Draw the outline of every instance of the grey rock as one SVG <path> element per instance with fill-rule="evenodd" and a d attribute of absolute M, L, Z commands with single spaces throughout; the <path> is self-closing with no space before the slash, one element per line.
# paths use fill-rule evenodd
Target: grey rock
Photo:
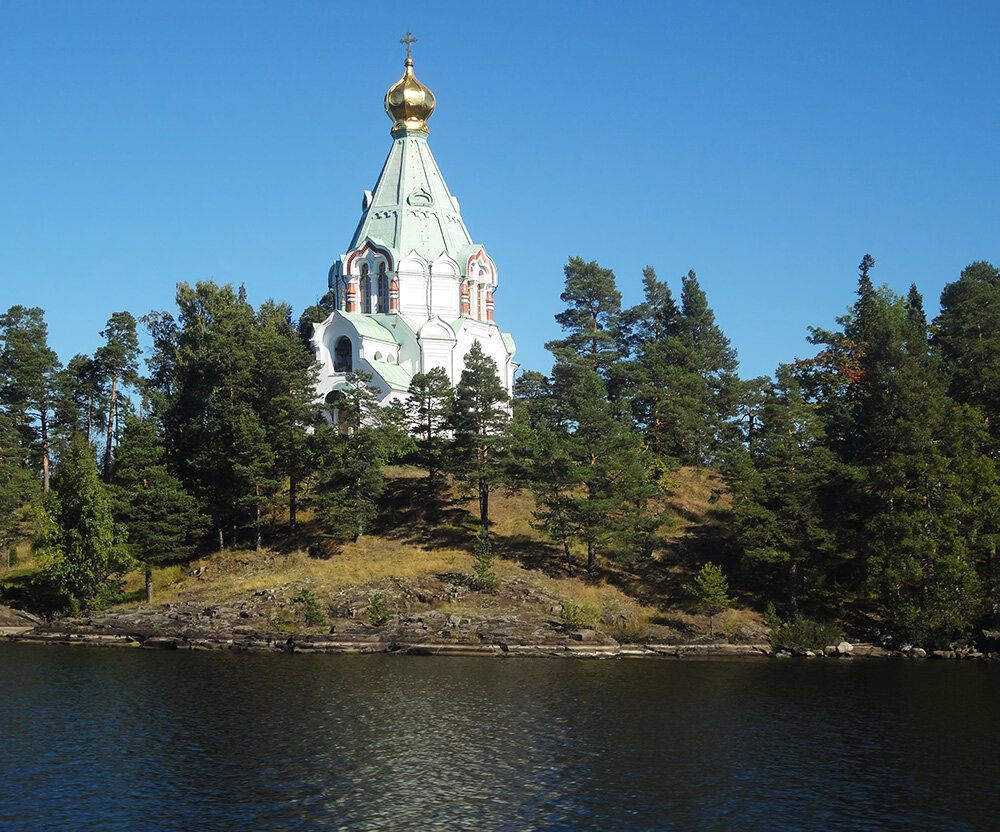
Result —
<path fill-rule="evenodd" d="M 853 645 L 846 641 L 841 641 L 836 648 L 838 655 L 850 655 L 854 649 Z"/>

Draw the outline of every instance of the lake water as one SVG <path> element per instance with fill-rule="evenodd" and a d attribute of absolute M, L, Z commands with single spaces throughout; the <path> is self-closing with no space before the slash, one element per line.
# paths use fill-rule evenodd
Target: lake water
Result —
<path fill-rule="evenodd" d="M 1000 822 L 1000 665 L 905 661 L 624 661 L 199 653 L 0 644 L 0 830 L 102 830 L 422 830 L 993 830 Z"/>

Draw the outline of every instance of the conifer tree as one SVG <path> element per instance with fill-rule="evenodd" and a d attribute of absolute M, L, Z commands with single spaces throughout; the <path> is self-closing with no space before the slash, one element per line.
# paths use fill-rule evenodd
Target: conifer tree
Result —
<path fill-rule="evenodd" d="M 484 353 L 479 341 L 474 341 L 464 360 L 464 368 L 456 389 L 451 421 L 454 437 L 453 471 L 460 480 L 471 484 L 478 494 L 481 527 L 483 535 L 489 535 L 489 496 L 503 477 L 503 466 L 509 416 L 508 404 L 509 396 L 499 378 L 495 361 Z"/>
<path fill-rule="evenodd" d="M 94 363 L 104 377 L 108 394 L 106 435 L 103 467 L 105 481 L 111 482 L 113 447 L 118 416 L 120 386 L 134 385 L 138 379 L 138 358 L 140 353 L 136 331 L 136 319 L 128 312 L 117 312 L 110 317 L 101 335 L 106 341 L 95 353 Z"/>
<path fill-rule="evenodd" d="M 47 491 L 50 485 L 51 447 L 54 411 L 57 399 L 56 382 L 60 365 L 55 352 L 48 347 L 46 326 L 43 310 L 37 307 L 26 308 L 17 304 L 0 316 L 0 403 L 12 418 L 21 437 L 21 446 L 28 451 L 30 462 L 41 470 L 43 490 Z"/>
<path fill-rule="evenodd" d="M 595 371 L 605 376 L 619 356 L 615 335 L 621 304 L 621 295 L 617 288 L 613 271 L 601 267 L 594 261 L 587 263 L 578 257 L 571 257 L 564 269 L 566 280 L 561 299 L 567 308 L 555 317 L 567 336 L 545 345 L 559 360 L 567 360 L 578 355 Z"/>
<path fill-rule="evenodd" d="M 76 354 L 58 374 L 57 385 L 58 397 L 55 409 L 55 422 L 64 444 L 68 444 L 74 434 L 81 434 L 92 442 L 99 438 L 106 426 L 106 408 L 108 395 L 104 376 L 97 362 L 87 355 Z"/>
<path fill-rule="evenodd" d="M 13 420 L 8 414 L 0 410 L 0 565 L 9 569 L 11 548 L 22 538 L 22 513 L 37 489 L 37 479 L 24 463 L 26 452 L 20 445 L 20 439 Z"/>
<path fill-rule="evenodd" d="M 835 463 L 833 456 L 826 444 L 822 423 L 815 407 L 803 401 L 798 385 L 787 366 L 781 366 L 777 374 L 777 381 L 758 410 L 756 426 L 747 444 L 730 456 L 725 473 L 733 499 L 734 533 L 747 558 L 759 564 L 779 564 L 784 566 L 784 583 L 790 619 L 797 620 L 799 611 L 799 594 L 804 569 L 821 567 L 826 554 L 833 547 L 833 538 L 824 515 L 824 492 Z"/>
<path fill-rule="evenodd" d="M 732 605 L 733 599 L 729 597 L 728 581 L 720 568 L 712 562 L 707 562 L 695 577 L 692 589 L 697 604 L 710 616 L 710 635 L 714 638 L 714 616 Z"/>
<path fill-rule="evenodd" d="M 595 370 L 582 360 L 556 363 L 553 369 L 553 396 L 561 413 L 563 428 L 558 445 L 550 450 L 554 458 L 569 461 L 568 467 L 548 468 L 548 494 L 542 496 L 542 504 L 554 525 L 548 530 L 560 535 L 566 527 L 587 547 L 587 571 L 596 572 L 598 553 L 602 550 L 626 559 L 649 552 L 652 533 L 660 521 L 649 509 L 649 501 L 661 493 L 652 462 L 619 406 L 609 400 L 604 382 Z M 559 470 L 565 470 L 568 479 L 560 483 L 551 476 Z"/>
<path fill-rule="evenodd" d="M 942 368 L 948 379 L 949 392 L 954 400 L 979 407 L 986 417 L 994 440 L 993 456 L 1000 457 L 1000 271 L 989 262 L 982 261 L 971 264 L 963 270 L 959 279 L 945 287 L 941 295 L 941 312 L 935 322 L 934 344 L 940 349 Z"/>
<path fill-rule="evenodd" d="M 339 406 L 341 423 L 347 430 L 339 433 L 328 427 L 318 432 L 317 439 L 326 446 L 319 456 L 320 466 L 313 498 L 317 518 L 326 534 L 338 541 L 359 540 L 370 528 L 377 516 L 377 503 L 385 488 L 384 466 L 408 452 L 413 446 L 405 426 L 405 417 L 400 406 L 379 406 L 380 390 L 371 385 L 372 375 L 363 371 L 354 371 L 345 377 L 347 389 L 343 390 Z"/>
<path fill-rule="evenodd" d="M 962 411 L 948 398 L 937 354 L 929 347 L 922 298 L 913 286 L 904 300 L 885 288 L 875 289 L 869 274 L 875 260 L 867 254 L 860 264 L 857 299 L 849 314 L 841 319 L 843 333 L 815 333 L 829 347 L 819 364 L 796 370 L 816 382 L 812 387 L 830 402 L 822 407 L 836 437 L 833 446 L 841 462 L 835 510 L 842 533 L 841 544 L 858 551 L 866 568 L 867 585 L 888 626 L 904 638 L 925 642 L 944 642 L 968 628 L 978 610 L 980 586 L 969 541 L 984 545 L 992 538 L 990 512 L 996 490 L 995 470 L 958 462 L 981 457 L 985 433 L 971 411 Z"/>
<path fill-rule="evenodd" d="M 184 559 L 193 552 L 194 546 L 205 527 L 206 519 L 198 513 L 195 499 L 185 491 L 181 483 L 167 468 L 162 442 L 151 420 L 131 417 L 127 420 L 116 458 L 113 495 L 115 515 L 126 531 L 128 547 L 132 556 L 144 569 L 147 603 L 153 600 L 152 570 L 156 564 Z"/>
<path fill-rule="evenodd" d="M 312 419 L 312 359 L 291 327 L 289 307 L 267 301 L 256 314 L 241 292 L 203 282 L 192 288 L 183 283 L 177 288 L 178 320 L 163 312 L 146 318 L 154 338 L 150 386 L 152 404 L 162 424 L 171 469 L 195 496 L 218 529 L 220 548 L 227 530 L 234 546 L 239 528 L 252 528 L 256 546 L 260 546 L 265 507 L 273 504 L 284 477 L 293 478 L 289 501 L 294 505 L 294 479 L 308 469 L 306 434 Z"/>
<path fill-rule="evenodd" d="M 92 445 L 79 436 L 72 442 L 53 479 L 53 491 L 45 500 L 46 518 L 39 543 L 39 555 L 44 574 L 71 608 L 81 604 L 98 608 L 119 598 L 122 584 L 121 578 L 133 565 L 124 542 L 124 530 L 114 522 L 111 498 L 99 476 Z"/>
<path fill-rule="evenodd" d="M 736 354 L 714 320 L 714 315 L 693 271 L 682 279 L 681 303 L 678 307 L 667 284 L 658 280 L 651 266 L 644 269 L 644 302 L 622 313 L 618 334 L 619 346 L 628 359 L 611 372 L 611 393 L 628 402 L 637 427 L 652 450 L 663 459 L 704 466 L 718 460 L 726 444 L 739 397 Z"/>
<path fill-rule="evenodd" d="M 417 373 L 411 379 L 406 407 L 409 428 L 416 441 L 416 463 L 427 470 L 428 487 L 432 496 L 436 495 L 441 474 L 447 462 L 446 456 L 451 446 L 449 431 L 450 421 L 453 410 L 455 392 L 444 369 L 439 367 L 434 367 L 426 373 Z"/>

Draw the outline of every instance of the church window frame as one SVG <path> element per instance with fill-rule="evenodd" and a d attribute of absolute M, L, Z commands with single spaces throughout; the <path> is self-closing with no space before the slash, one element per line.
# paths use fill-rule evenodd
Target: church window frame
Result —
<path fill-rule="evenodd" d="M 353 345 L 350 338 L 345 335 L 337 339 L 334 350 L 334 373 L 349 373 L 353 371 Z"/>
<path fill-rule="evenodd" d="M 364 263 L 361 267 L 360 289 L 361 297 L 361 312 L 367 314 L 371 314 L 372 310 L 372 291 L 370 271 L 368 263 Z"/>
<path fill-rule="evenodd" d="M 389 280 L 385 262 L 380 262 L 378 267 L 377 288 L 377 312 L 384 314 L 389 312 Z"/>

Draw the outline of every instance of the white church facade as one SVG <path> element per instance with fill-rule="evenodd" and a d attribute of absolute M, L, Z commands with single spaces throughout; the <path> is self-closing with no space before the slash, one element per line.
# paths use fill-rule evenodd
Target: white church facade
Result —
<path fill-rule="evenodd" d="M 373 376 L 373 385 L 382 390 L 382 401 L 405 400 L 412 376 L 441 366 L 453 384 L 460 380 L 466 355 L 476 340 L 496 363 L 501 381 L 510 392 L 516 365 L 514 340 L 494 323 L 494 297 L 498 284 L 497 267 L 482 245 L 473 242 L 461 216 L 458 201 L 451 195 L 427 143 L 427 121 L 435 106 L 434 96 L 414 75 L 408 35 L 404 76 L 385 93 L 385 111 L 393 121 L 391 150 L 373 191 L 364 191 L 361 219 L 346 253 L 335 261 L 329 273 L 329 286 L 335 298 L 335 310 L 314 328 L 312 342 L 320 368 L 317 396 L 330 402 L 351 371 L 363 370 Z"/>

